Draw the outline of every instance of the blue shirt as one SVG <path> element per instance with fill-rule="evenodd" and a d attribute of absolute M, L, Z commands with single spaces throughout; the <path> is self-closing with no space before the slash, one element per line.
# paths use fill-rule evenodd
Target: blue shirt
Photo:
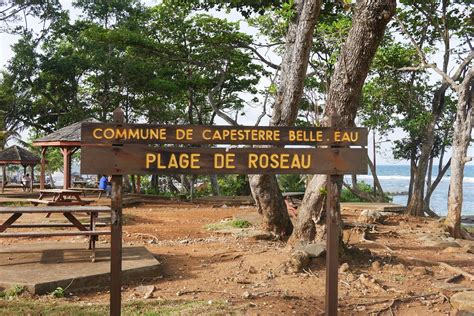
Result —
<path fill-rule="evenodd" d="M 103 178 L 102 176 L 99 182 L 99 189 L 101 189 L 105 190 L 107 187 L 107 177 L 103 176 Z"/>

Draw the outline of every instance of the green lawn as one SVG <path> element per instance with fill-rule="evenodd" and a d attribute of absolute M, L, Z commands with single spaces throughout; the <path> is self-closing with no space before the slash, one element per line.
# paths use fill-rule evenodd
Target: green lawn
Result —
<path fill-rule="evenodd" d="M 65 299 L 50 300 L 44 301 L 22 298 L 17 298 L 10 300 L 0 300 L 0 315 L 73 315 L 77 316 L 84 315 L 108 315 L 109 311 L 108 305 L 91 304 L 91 305 L 72 302 Z M 149 300 L 145 301 L 136 301 L 129 303 L 123 303 L 122 308 L 122 315 L 189 315 L 204 314 L 209 315 L 224 314 L 228 314 L 228 310 L 226 311 L 227 304 L 221 301 L 213 301 L 211 305 L 206 301 L 176 300 Z"/>

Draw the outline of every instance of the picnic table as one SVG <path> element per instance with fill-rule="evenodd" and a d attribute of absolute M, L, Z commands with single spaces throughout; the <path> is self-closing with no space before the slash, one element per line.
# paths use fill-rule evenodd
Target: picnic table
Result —
<path fill-rule="evenodd" d="M 106 206 L 59 206 L 37 207 L 0 207 L 0 214 L 11 214 L 11 216 L 0 225 L 0 237 L 42 237 L 65 236 L 89 236 L 89 244 L 88 249 L 92 251 L 91 260 L 95 263 L 95 245 L 99 235 L 110 235 L 110 231 L 100 230 L 95 229 L 99 226 L 104 226 L 96 223 L 99 213 L 111 213 L 110 207 Z M 21 224 L 13 224 L 24 214 L 38 214 L 41 213 L 58 213 L 63 215 L 70 223 L 43 223 Z M 70 227 L 75 227 L 79 231 L 64 230 L 66 231 L 56 231 L 19 232 L 9 233 L 4 231 L 10 228 L 36 228 L 39 227 L 43 228 Z M 74 214 L 77 213 L 86 213 L 90 214 L 90 223 L 81 223 Z"/>
<path fill-rule="evenodd" d="M 73 184 L 75 187 L 84 188 L 85 188 L 88 182 L 84 180 L 75 180 L 74 182 L 73 180 Z"/>
<path fill-rule="evenodd" d="M 40 194 L 38 199 L 29 199 L 28 201 L 34 205 L 43 204 L 50 206 L 62 206 L 85 205 L 91 202 L 82 200 L 80 196 L 82 192 L 77 190 L 67 189 L 44 189 L 40 190 Z"/>

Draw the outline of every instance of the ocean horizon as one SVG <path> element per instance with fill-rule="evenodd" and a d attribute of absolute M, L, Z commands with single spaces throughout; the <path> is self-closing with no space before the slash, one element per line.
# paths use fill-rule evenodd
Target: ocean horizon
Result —
<path fill-rule="evenodd" d="M 404 164 L 381 164 L 376 167 L 378 177 L 384 192 L 407 192 L 409 187 L 410 175 L 410 165 Z M 441 216 L 447 215 L 447 202 L 450 177 L 450 170 L 448 170 L 431 197 L 430 208 Z M 474 165 L 466 165 L 463 183 L 463 190 L 464 194 L 463 209 L 462 216 L 474 215 L 474 194 L 467 194 L 474 191 Z M 393 197 L 393 202 L 402 205 L 406 205 L 408 197 L 407 195 L 397 195 Z M 366 175 L 358 175 L 358 180 L 363 181 L 369 184 L 373 185 L 373 179 L 371 174 Z M 438 174 L 438 165 L 433 167 L 432 182 Z M 350 178 L 346 176 L 346 181 L 350 182 Z"/>

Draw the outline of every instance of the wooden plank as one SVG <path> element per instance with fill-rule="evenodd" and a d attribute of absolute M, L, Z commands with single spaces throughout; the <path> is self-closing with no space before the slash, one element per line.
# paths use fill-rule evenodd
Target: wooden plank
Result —
<path fill-rule="evenodd" d="M 22 214 L 20 213 L 14 213 L 1 225 L 0 226 L 0 232 L 2 232 L 4 231 L 12 225 L 16 220 L 22 216 Z"/>
<path fill-rule="evenodd" d="M 55 202 L 52 201 L 39 199 L 27 199 L 27 201 L 31 203 L 36 205 L 39 204 L 44 204 L 49 205 Z"/>
<path fill-rule="evenodd" d="M 77 228 L 81 231 L 92 231 L 88 229 L 71 213 L 65 212 L 64 212 L 63 215 Z"/>
<path fill-rule="evenodd" d="M 106 235 L 110 235 L 110 231 L 64 231 L 60 232 L 54 231 L 56 232 L 29 232 L 7 233 L 0 233 L 0 237 L 30 237 L 35 238 L 40 237 L 44 237 L 67 236 L 91 236 Z"/>
<path fill-rule="evenodd" d="M 45 223 L 41 224 L 13 224 L 8 227 L 10 228 L 63 228 L 76 227 L 75 225 L 67 223 Z M 97 227 L 106 227 L 110 225 L 103 223 L 95 223 L 96 228 Z M 83 223 L 83 225 L 88 226 L 91 224 L 89 223 Z"/>
<path fill-rule="evenodd" d="M 176 148 L 152 147 L 140 145 L 116 146 L 86 147 L 82 148 L 81 174 L 95 174 L 99 173 L 110 174 L 164 174 L 168 173 L 187 174 L 286 174 L 290 173 L 303 174 L 367 174 L 367 150 L 362 148 L 226 148 Z"/>
<path fill-rule="evenodd" d="M 148 124 L 95 123 L 89 122 L 82 124 L 81 135 L 81 140 L 83 144 L 237 144 L 260 145 L 299 145 L 322 146 L 330 145 L 345 146 L 351 145 L 360 146 L 367 146 L 367 137 L 368 133 L 366 128 L 347 128 L 341 129 L 325 127 L 266 127 L 244 126 L 213 126 L 191 125 L 176 125 L 168 126 Z"/>
<path fill-rule="evenodd" d="M 111 208 L 107 206 L 59 206 L 37 207 L 17 207 L 11 206 L 13 207 L 0 207 L 0 214 L 19 213 L 54 213 L 75 212 L 111 212 Z"/>

